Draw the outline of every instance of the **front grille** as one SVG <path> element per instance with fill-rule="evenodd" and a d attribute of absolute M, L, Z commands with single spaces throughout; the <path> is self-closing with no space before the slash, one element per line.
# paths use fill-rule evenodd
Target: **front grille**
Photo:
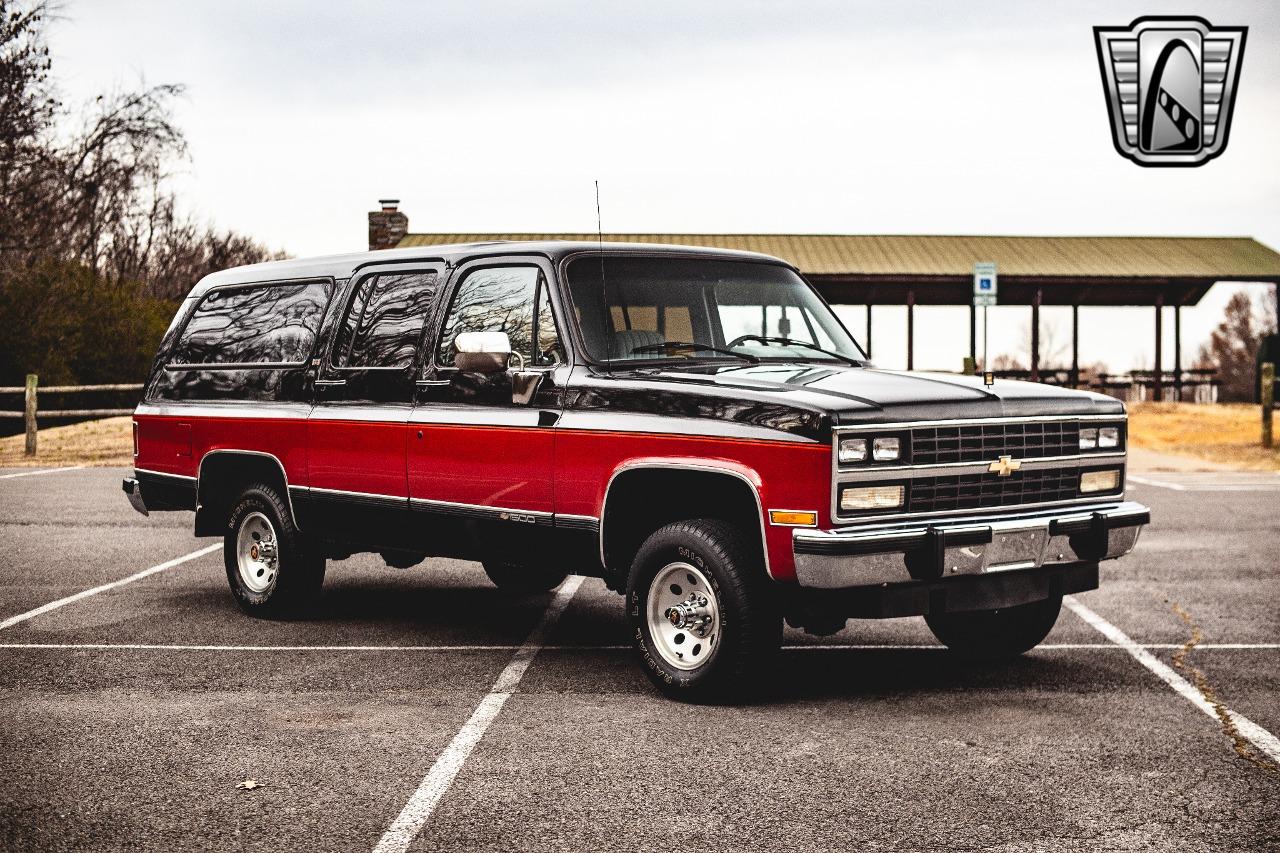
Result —
<path fill-rule="evenodd" d="M 1078 497 L 1079 468 L 1056 468 L 1016 472 L 1008 478 L 996 477 L 988 473 L 914 478 L 908 487 L 908 512 L 931 512 L 1009 506 L 1068 500 Z"/>
<path fill-rule="evenodd" d="M 1005 454 L 1020 459 L 1065 456 L 1073 456 L 1079 453 L 1079 423 L 1074 421 L 1052 421 L 1025 423 L 998 423 L 914 428 L 911 433 L 911 464 L 922 465 L 988 461 Z"/>

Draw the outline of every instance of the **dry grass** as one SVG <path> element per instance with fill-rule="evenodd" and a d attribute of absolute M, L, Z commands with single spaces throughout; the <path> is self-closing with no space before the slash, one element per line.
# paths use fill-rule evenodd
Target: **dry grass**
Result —
<path fill-rule="evenodd" d="M 1185 403 L 1144 403 L 1132 405 L 1129 410 L 1129 434 L 1132 447 L 1222 463 L 1238 470 L 1257 470 L 1280 471 L 1280 446 L 1266 451 L 1260 445 L 1260 409 L 1257 405 L 1241 404 L 1200 405 Z M 1275 427 L 1280 434 L 1280 417 Z"/>
<path fill-rule="evenodd" d="M 25 436 L 19 435 L 0 438 L 0 467 L 59 467 L 66 466 L 129 467 L 133 466 L 131 423 L 131 417 L 123 416 L 41 429 L 38 436 L 38 454 L 35 458 L 24 456 Z"/>

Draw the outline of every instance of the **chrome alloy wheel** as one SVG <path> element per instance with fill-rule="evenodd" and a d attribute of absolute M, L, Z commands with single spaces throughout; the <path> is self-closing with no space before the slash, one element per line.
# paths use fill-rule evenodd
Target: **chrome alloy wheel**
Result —
<path fill-rule="evenodd" d="M 237 538 L 237 563 L 240 576 L 245 588 L 254 593 L 262 593 L 269 589 L 277 576 L 279 557 L 276 533 L 270 521 L 263 513 L 255 511 L 247 514 L 241 523 Z"/>
<path fill-rule="evenodd" d="M 646 604 L 647 625 L 654 646 L 665 662 L 678 669 L 689 671 L 698 669 L 710 661 L 720 637 L 720 609 L 715 592 L 704 573 L 686 562 L 673 562 L 662 568 L 650 584 Z"/>

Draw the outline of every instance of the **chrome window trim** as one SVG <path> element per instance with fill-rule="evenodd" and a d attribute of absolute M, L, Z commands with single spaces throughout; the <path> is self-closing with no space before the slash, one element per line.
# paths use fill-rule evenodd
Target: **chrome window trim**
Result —
<path fill-rule="evenodd" d="M 294 525 L 301 531 L 299 519 L 293 504 L 291 489 L 287 473 L 280 459 L 273 454 L 267 452 L 246 450 L 230 448 L 220 448 L 205 453 L 201 458 L 198 468 L 196 494 L 196 506 L 198 511 L 200 506 L 199 485 L 205 462 L 210 456 L 222 454 L 233 454 L 264 457 L 273 460 L 279 468 L 285 487 L 285 496 Z"/>
<path fill-rule="evenodd" d="M 600 510 L 599 527 L 599 554 L 602 568 L 608 569 L 604 551 L 605 535 L 605 519 L 610 492 L 617 477 L 626 471 L 647 469 L 668 470 L 688 470 L 733 476 L 746 484 L 756 502 L 762 549 L 762 554 L 767 576 L 776 579 L 771 570 L 763 506 L 759 493 L 754 484 L 742 473 L 723 466 L 689 462 L 642 462 L 633 464 L 625 464 L 614 471 L 608 482 Z"/>

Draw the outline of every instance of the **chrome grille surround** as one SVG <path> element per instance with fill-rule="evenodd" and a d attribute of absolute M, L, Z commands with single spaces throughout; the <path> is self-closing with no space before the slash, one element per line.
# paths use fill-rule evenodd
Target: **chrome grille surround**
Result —
<path fill-rule="evenodd" d="M 994 510 L 1057 506 L 1123 499 L 1127 436 L 1117 451 L 1079 453 L 1078 436 L 1080 427 L 1112 423 L 1128 427 L 1126 414 L 1038 416 L 883 423 L 838 427 L 833 431 L 830 516 L 835 527 L 908 518 L 943 518 L 977 510 Z M 981 438 L 982 458 L 920 464 L 914 461 L 906 464 L 840 467 L 837 453 L 841 438 L 856 434 L 905 433 L 910 437 L 908 443 L 915 452 L 917 431 L 927 431 L 926 436 L 975 434 Z M 907 487 L 906 506 L 899 512 L 841 513 L 839 503 L 841 486 L 857 484 L 902 483 Z M 1120 492 L 1079 496 L 1074 486 L 1081 471 L 1109 467 L 1122 468 Z M 999 478 L 987 469 L 1001 455 L 1013 455 L 1022 465 L 1011 478 Z M 1013 438 L 1042 455 L 1067 448 L 1061 437 L 1070 435 L 1072 452 L 1053 455 L 1021 456 L 1005 439 Z M 1010 447 L 1013 452 L 988 448 Z M 929 498 L 918 503 L 916 494 Z"/>

